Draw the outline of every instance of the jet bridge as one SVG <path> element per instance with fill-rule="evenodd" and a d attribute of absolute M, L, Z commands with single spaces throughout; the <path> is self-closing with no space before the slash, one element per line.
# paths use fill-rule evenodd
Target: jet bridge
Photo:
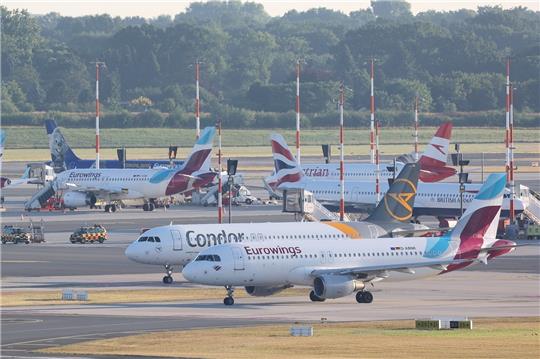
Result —
<path fill-rule="evenodd" d="M 339 215 L 326 209 L 321 203 L 317 201 L 311 192 L 304 189 L 288 189 L 283 191 L 283 212 L 288 213 L 295 213 L 296 217 L 301 221 L 340 221 Z M 350 220 L 347 215 L 345 217 L 346 222 Z"/>

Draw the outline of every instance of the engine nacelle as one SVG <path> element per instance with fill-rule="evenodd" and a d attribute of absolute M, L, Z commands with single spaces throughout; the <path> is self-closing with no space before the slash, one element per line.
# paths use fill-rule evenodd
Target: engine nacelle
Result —
<path fill-rule="evenodd" d="M 246 286 L 245 289 L 248 294 L 252 296 L 269 296 L 275 294 L 284 290 L 290 287 L 290 286 L 269 287 L 267 286 Z"/>
<path fill-rule="evenodd" d="M 66 192 L 63 197 L 64 206 L 68 208 L 74 208 L 86 206 L 91 206 L 95 205 L 96 201 L 96 197 L 93 193 L 71 192 Z"/>
<path fill-rule="evenodd" d="M 351 294 L 356 291 L 363 289 L 365 286 L 363 282 L 355 280 L 352 276 L 340 275 L 322 275 L 314 279 L 314 291 L 317 296 L 321 298 L 328 298 L 330 299 L 343 297 Z"/>

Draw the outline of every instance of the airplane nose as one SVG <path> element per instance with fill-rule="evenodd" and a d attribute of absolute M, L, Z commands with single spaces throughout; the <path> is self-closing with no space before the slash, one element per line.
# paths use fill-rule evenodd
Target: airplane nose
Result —
<path fill-rule="evenodd" d="M 194 264 L 190 263 L 183 268 L 182 273 L 183 277 L 189 281 L 196 281 L 197 276 L 195 274 Z"/>
<path fill-rule="evenodd" d="M 127 257 L 132 260 L 136 261 L 138 259 L 137 252 L 137 251 L 134 244 L 132 242 L 126 249 L 124 253 L 126 257 Z"/>

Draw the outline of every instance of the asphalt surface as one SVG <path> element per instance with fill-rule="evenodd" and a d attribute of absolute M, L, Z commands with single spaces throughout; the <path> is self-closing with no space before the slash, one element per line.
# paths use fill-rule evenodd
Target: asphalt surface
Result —
<path fill-rule="evenodd" d="M 376 284 L 373 290 L 375 300 L 366 311 L 351 296 L 322 303 L 310 303 L 306 296 L 296 297 L 241 298 L 231 309 L 214 300 L 158 303 L 137 303 L 106 305 L 73 305 L 2 308 L 1 327 L 2 357 L 11 358 L 40 357 L 74 357 L 42 354 L 33 350 L 93 339 L 107 338 L 151 331 L 180 330 L 207 327 L 226 327 L 274 322 L 286 323 L 315 321 L 325 318 L 332 321 L 401 319 L 435 316 L 540 316 L 540 246 L 519 247 L 514 253 L 498 258 L 487 265 L 478 265 L 465 270 L 431 279 L 409 282 Z M 44 221 L 47 243 L 24 245 L 0 245 L 2 289 L 11 291 L 20 290 L 59 290 L 66 288 L 97 289 L 133 289 L 165 290 L 169 287 L 189 289 L 195 285 L 186 282 L 180 273 L 174 272 L 175 283 L 168 286 L 161 283 L 163 271 L 160 267 L 131 262 L 123 255 L 125 247 L 136 238 L 141 229 L 171 223 L 215 223 L 217 209 L 192 206 L 184 206 L 168 210 L 159 209 L 151 213 L 136 209 L 128 209 L 111 215 L 97 210 L 80 210 L 65 213 L 57 212 L 24 213 L 23 202 L 36 190 L 31 185 L 5 191 L 7 211 L 2 213 L 2 224 L 27 224 L 29 218 L 36 222 Z M 233 222 L 280 222 L 292 220 L 292 216 L 281 213 L 281 207 L 273 205 L 233 207 Z M 68 242 L 69 234 L 80 225 L 102 223 L 110 231 L 110 240 L 103 244 L 74 245 Z M 517 181 L 540 191 L 538 173 L 519 174 Z M 253 171 L 247 177 L 256 195 L 264 198 L 265 194 L 258 186 L 264 171 Z M 485 165 L 500 165 L 504 154 L 485 154 Z M 242 163 L 253 165 L 271 165 L 270 158 L 245 158 Z M 7 163 L 3 168 L 21 174 L 24 165 Z M 518 165 L 530 165 L 530 155 L 518 160 Z M 472 156 L 473 164 L 479 163 L 479 156 Z M 304 160 L 316 162 L 318 157 Z"/>

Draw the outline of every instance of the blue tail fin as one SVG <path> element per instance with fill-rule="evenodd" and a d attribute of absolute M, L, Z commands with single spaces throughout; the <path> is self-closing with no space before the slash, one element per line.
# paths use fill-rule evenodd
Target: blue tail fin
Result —
<path fill-rule="evenodd" d="M 61 168 L 70 169 L 66 167 L 69 164 L 75 164 L 81 160 L 72 150 L 65 139 L 59 128 L 54 120 L 45 120 L 45 125 L 47 133 L 49 140 L 49 146 L 51 154 L 51 158 L 55 168 Z"/>

